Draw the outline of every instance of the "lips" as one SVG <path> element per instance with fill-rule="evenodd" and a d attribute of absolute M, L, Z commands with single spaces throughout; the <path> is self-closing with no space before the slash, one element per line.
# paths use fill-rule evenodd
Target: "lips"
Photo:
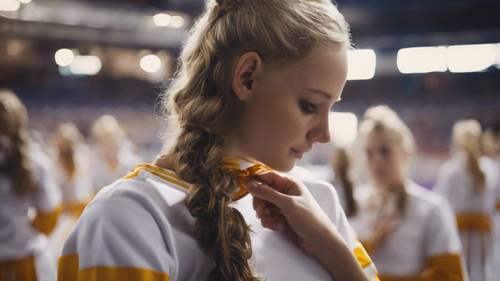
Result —
<path fill-rule="evenodd" d="M 296 158 L 300 159 L 304 156 L 302 155 L 308 150 L 302 150 L 291 148 L 290 149 L 295 156 Z"/>

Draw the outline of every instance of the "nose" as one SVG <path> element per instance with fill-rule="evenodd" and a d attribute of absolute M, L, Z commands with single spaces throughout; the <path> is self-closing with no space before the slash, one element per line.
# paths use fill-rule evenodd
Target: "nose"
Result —
<path fill-rule="evenodd" d="M 309 133 L 308 137 L 311 142 L 315 142 L 326 143 L 330 142 L 331 138 L 330 134 L 329 121 L 329 112 L 328 112 L 323 116 L 321 116 L 313 128 Z"/>

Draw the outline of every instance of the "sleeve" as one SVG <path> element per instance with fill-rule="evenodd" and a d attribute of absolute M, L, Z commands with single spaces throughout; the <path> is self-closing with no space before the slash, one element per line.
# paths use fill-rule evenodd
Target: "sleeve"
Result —
<path fill-rule="evenodd" d="M 150 211 L 137 201 L 126 197 L 115 197 L 91 203 L 83 214 L 77 226 L 66 242 L 63 251 L 63 256 L 59 259 L 58 276 L 59 281 L 160 281 L 174 280 L 177 258 L 171 240 L 172 236 L 171 231 L 166 225 L 160 226 Z"/>
<path fill-rule="evenodd" d="M 319 181 L 312 185 L 310 189 L 311 192 L 323 210 L 329 217 L 337 228 L 338 231 L 352 251 L 353 254 L 362 268 L 369 280 L 378 280 L 376 267 L 375 266 L 362 244 L 356 239 L 357 235 L 349 223 L 340 202 L 334 187 L 328 183 L 323 181 Z"/>
<path fill-rule="evenodd" d="M 424 237 L 425 244 L 425 257 L 426 255 L 425 267 L 423 271 L 423 275 L 427 280 L 446 281 L 458 281 L 467 280 L 467 276 L 462 255 L 461 246 L 455 219 L 449 206 L 445 200 L 441 198 L 429 215 L 428 222 L 426 226 L 426 237 Z"/>
<path fill-rule="evenodd" d="M 33 204 L 36 211 L 36 215 L 32 222 L 32 226 L 39 231 L 47 235 L 53 231 L 57 223 L 58 218 L 61 212 L 61 193 L 54 179 L 53 172 L 53 168 L 48 158 L 44 159 L 40 151 L 33 161 L 34 171 L 34 177 L 37 184 L 37 190 L 34 195 L 34 200 Z"/>

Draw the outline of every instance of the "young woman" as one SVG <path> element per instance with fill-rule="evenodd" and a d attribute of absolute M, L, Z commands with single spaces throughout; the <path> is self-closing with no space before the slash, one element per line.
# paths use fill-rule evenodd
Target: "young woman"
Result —
<path fill-rule="evenodd" d="M 271 170 L 289 171 L 314 142 L 329 142 L 328 116 L 332 106 L 340 97 L 347 75 L 346 53 L 350 43 L 347 25 L 335 6 L 329 0 L 274 0 L 224 1 L 208 1 L 206 11 L 193 28 L 181 55 L 180 67 L 165 98 L 165 107 L 174 135 L 154 164 L 140 164 L 126 177 L 101 190 L 84 212 L 75 230 L 66 243 L 59 269 L 59 280 L 262 280 L 375 280 L 375 268 L 349 226 L 333 188 L 323 181 L 290 179 Z M 246 196 L 249 188 L 255 197 Z"/>
<path fill-rule="evenodd" d="M 18 281 L 47 280 L 55 280 L 55 268 L 46 252 L 47 242 L 47 235 L 51 233 L 56 224 L 60 209 L 60 193 L 51 177 L 48 159 L 37 146 L 31 143 L 28 130 L 28 116 L 24 106 L 13 92 L 5 90 L 0 90 L 0 280 Z M 28 214 L 29 209 L 35 209 L 36 215 L 33 220 Z"/>
<path fill-rule="evenodd" d="M 457 122 L 453 128 L 453 158 L 446 162 L 440 170 L 434 190 L 447 198 L 456 216 L 468 272 L 471 280 L 486 281 L 486 270 L 492 261 L 492 234 L 493 228 L 492 221 L 495 205 L 495 180 L 494 175 L 498 172 L 493 161 L 485 158 L 481 158 L 480 140 L 481 136 L 481 125 L 475 120 L 463 120 Z"/>
<path fill-rule="evenodd" d="M 366 154 L 368 171 L 371 180 L 364 189 L 366 193 L 361 195 L 358 201 L 359 210 L 356 216 L 349 219 L 376 264 L 382 281 L 393 280 L 466 280 L 462 264 L 460 243 L 453 215 L 451 210 L 444 198 L 426 190 L 409 179 L 406 173 L 409 158 L 414 148 L 414 143 L 411 132 L 394 111 L 386 106 L 377 106 L 367 110 L 360 128 L 360 135 Z"/>

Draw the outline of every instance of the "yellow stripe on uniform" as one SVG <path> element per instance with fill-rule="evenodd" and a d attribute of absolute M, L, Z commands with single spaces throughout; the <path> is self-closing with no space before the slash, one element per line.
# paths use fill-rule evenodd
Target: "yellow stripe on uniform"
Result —
<path fill-rule="evenodd" d="M 461 264 L 461 258 L 459 254 L 450 253 L 448 254 L 443 254 L 434 256 L 427 258 L 425 267 L 420 276 L 394 276 L 380 275 L 380 280 L 383 281 L 461 281 L 465 280 L 464 273 Z"/>
<path fill-rule="evenodd" d="M 353 252 L 358 262 L 362 268 L 365 268 L 372 264 L 372 261 L 368 254 L 361 243 L 358 241 L 357 240 L 357 245 Z"/>
<path fill-rule="evenodd" d="M 232 196 L 232 200 L 238 200 L 248 194 L 246 186 L 249 176 L 264 174 L 272 171 L 272 169 L 266 165 L 247 158 L 243 158 L 227 157 L 222 160 L 222 168 L 226 171 L 234 174 L 238 177 L 240 185 L 238 190 Z M 132 179 L 136 177 L 144 170 L 164 180 L 185 191 L 190 189 L 191 185 L 181 179 L 172 171 L 147 163 L 143 163 L 136 166 L 129 174 L 124 177 L 124 179 Z M 241 167 L 245 164 L 250 166 L 246 168 Z"/>
<path fill-rule="evenodd" d="M 29 257 L 14 260 L 0 261 L 0 281 L 18 280 L 29 281 L 37 281 L 35 264 L 33 255 Z"/>
<path fill-rule="evenodd" d="M 492 224 L 490 218 L 486 215 L 482 213 L 462 213 L 456 215 L 457 224 L 459 231 L 471 231 L 490 232 L 492 228 Z"/>
<path fill-rule="evenodd" d="M 158 272 L 150 269 L 125 267 L 118 267 L 102 266 L 79 269 L 79 257 L 75 254 L 59 257 L 58 276 L 58 281 L 168 281 L 169 277 L 167 273 Z"/>
<path fill-rule="evenodd" d="M 36 217 L 33 219 L 32 224 L 33 227 L 40 232 L 46 235 L 49 235 L 54 229 L 57 223 L 57 221 L 62 210 L 62 206 L 60 206 L 49 212 L 42 212 L 38 209 L 37 212 Z"/>

